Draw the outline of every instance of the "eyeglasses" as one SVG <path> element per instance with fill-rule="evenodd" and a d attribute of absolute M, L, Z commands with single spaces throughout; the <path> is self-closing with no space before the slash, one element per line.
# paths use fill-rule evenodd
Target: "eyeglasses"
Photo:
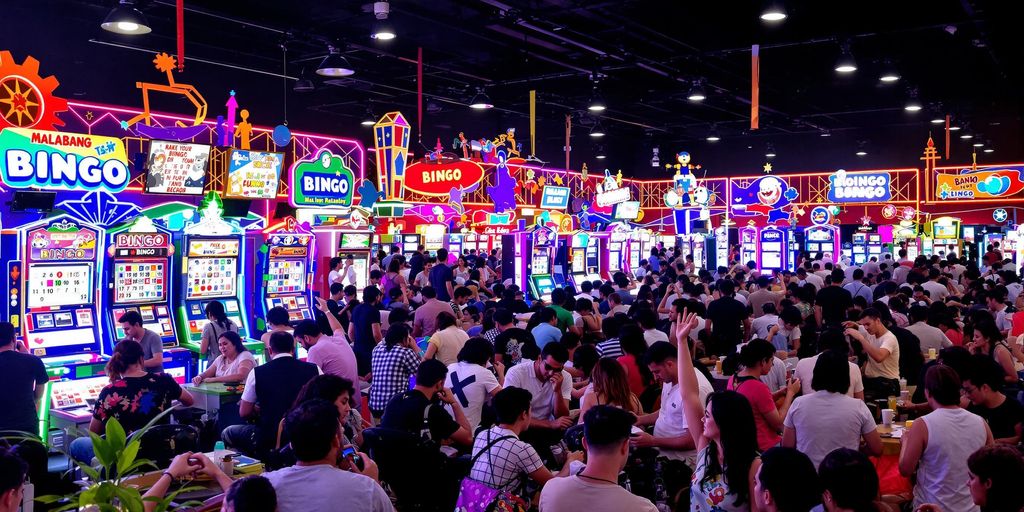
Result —
<path fill-rule="evenodd" d="M 565 366 L 561 367 L 556 367 L 552 366 L 545 362 L 544 365 L 545 369 L 550 372 L 559 372 L 563 370 Z"/>

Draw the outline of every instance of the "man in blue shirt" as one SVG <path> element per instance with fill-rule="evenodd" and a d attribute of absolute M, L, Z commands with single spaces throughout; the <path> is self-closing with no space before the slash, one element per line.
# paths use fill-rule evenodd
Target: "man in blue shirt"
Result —
<path fill-rule="evenodd" d="M 437 264 L 430 270 L 430 284 L 435 289 L 438 301 L 447 302 L 451 301 L 454 295 L 454 276 L 451 267 L 447 266 L 448 256 L 448 251 L 443 248 L 437 250 Z"/>
<path fill-rule="evenodd" d="M 650 266 L 650 270 L 653 272 L 660 272 L 660 259 L 658 255 L 658 250 L 652 247 L 650 257 L 648 258 L 648 262 Z"/>
<path fill-rule="evenodd" d="M 538 316 L 540 323 L 532 329 L 531 334 L 534 336 L 537 346 L 542 350 L 547 343 L 560 341 L 562 333 L 556 325 L 557 317 L 555 311 L 549 308 L 543 308 L 534 314 Z"/>

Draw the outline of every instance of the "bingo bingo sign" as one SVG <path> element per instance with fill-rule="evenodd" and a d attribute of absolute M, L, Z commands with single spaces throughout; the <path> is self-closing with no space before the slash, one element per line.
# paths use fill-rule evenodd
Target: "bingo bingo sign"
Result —
<path fill-rule="evenodd" d="M 297 207 L 310 206 L 331 206 L 346 207 L 351 206 L 353 195 L 354 175 L 345 165 L 343 159 L 327 150 L 321 150 L 316 159 L 297 162 L 292 168 L 290 204 Z"/>
<path fill-rule="evenodd" d="M 543 189 L 541 199 L 540 208 L 545 209 L 565 209 L 568 205 L 570 195 L 570 191 L 569 187 L 547 185 Z"/>
<path fill-rule="evenodd" d="M 827 197 L 828 202 L 847 204 L 854 203 L 877 203 L 891 200 L 891 178 L 888 172 L 864 172 L 850 173 L 840 170 L 829 177 L 829 187 Z"/>
<path fill-rule="evenodd" d="M 229 160 L 227 186 L 224 197 L 242 199 L 272 199 L 276 198 L 284 155 L 280 153 L 252 151 L 233 149 Z"/>
<path fill-rule="evenodd" d="M 37 261 L 95 260 L 96 252 L 98 231 L 80 225 L 76 222 L 66 217 L 51 223 L 47 226 L 29 231 L 28 238 L 31 260 Z"/>
<path fill-rule="evenodd" d="M 153 140 L 150 147 L 145 186 L 145 193 L 159 194 L 202 195 L 206 180 L 206 172 L 211 146 L 176 142 Z"/>
<path fill-rule="evenodd" d="M 104 190 L 112 192 L 119 192 L 127 187 L 130 177 L 125 146 L 119 138 L 18 128 L 4 128 L 0 134 L 0 147 L 3 151 L 0 167 L 3 183 L 12 188 L 35 188 L 65 190 Z"/>
<path fill-rule="evenodd" d="M 171 245 L 169 235 L 164 233 L 142 233 L 124 232 L 116 235 L 114 239 L 115 242 L 112 248 L 113 255 L 119 257 L 164 257 L 168 255 Z"/>

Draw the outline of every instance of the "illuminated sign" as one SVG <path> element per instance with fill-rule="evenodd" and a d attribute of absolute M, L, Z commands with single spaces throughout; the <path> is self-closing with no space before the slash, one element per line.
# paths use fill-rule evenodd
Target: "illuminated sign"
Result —
<path fill-rule="evenodd" d="M 818 225 L 823 225 L 828 223 L 831 219 L 831 213 L 827 207 L 821 206 L 817 206 L 812 209 L 810 213 L 810 218 L 813 224 Z"/>
<path fill-rule="evenodd" d="M 468 189 L 482 180 L 484 175 L 484 170 L 479 164 L 469 161 L 456 161 L 447 163 L 434 163 L 420 162 L 410 165 L 405 171 L 404 185 L 407 190 L 430 196 L 448 196 L 453 190 Z"/>
<path fill-rule="evenodd" d="M 548 185 L 543 188 L 540 205 L 540 208 L 547 209 L 565 209 L 568 205 L 570 194 L 570 187 Z"/>
<path fill-rule="evenodd" d="M 297 162 L 292 168 L 291 195 L 290 201 L 293 206 L 337 206 L 346 207 L 352 205 L 354 178 L 353 173 L 345 166 L 343 159 L 327 150 L 321 150 L 319 154 L 314 160 L 302 161 Z"/>
<path fill-rule="evenodd" d="M 145 193 L 160 194 L 202 195 L 206 180 L 206 170 L 210 153 L 211 146 L 176 142 L 153 140 L 150 144 L 150 151 L 145 186 Z"/>
<path fill-rule="evenodd" d="M 764 241 L 776 241 L 782 239 L 782 232 L 775 230 L 763 230 L 760 238 Z"/>
<path fill-rule="evenodd" d="M 252 151 L 234 149 L 231 153 L 229 160 L 227 186 L 224 197 L 244 199 L 272 199 L 276 198 L 284 155 L 280 153 Z"/>
<path fill-rule="evenodd" d="M 600 207 L 607 207 L 628 201 L 631 199 L 630 189 L 626 187 L 621 187 L 603 191 L 605 192 L 596 193 L 596 204 Z"/>
<path fill-rule="evenodd" d="M 117 138 L 73 133 L 65 133 L 19 128 L 4 128 L 0 134 L 0 146 L 3 150 L 3 157 L 0 163 L 0 173 L 5 184 L 13 188 L 37 188 L 67 190 L 95 190 L 100 189 L 117 192 L 126 188 L 130 178 L 125 147 L 122 141 Z"/>
<path fill-rule="evenodd" d="M 789 185 L 785 180 L 779 177 L 769 175 L 753 180 L 744 186 L 737 180 L 730 181 L 732 203 L 730 206 L 731 214 L 735 216 L 767 216 L 770 223 L 789 218 L 785 210 L 798 196 L 797 190 Z"/>
<path fill-rule="evenodd" d="M 67 217 L 58 221 L 54 221 L 44 228 L 35 229 L 28 233 L 28 243 L 30 248 L 31 260 L 38 261 L 91 260 L 95 258 L 98 235 L 97 231 L 81 225 Z"/>
<path fill-rule="evenodd" d="M 640 212 L 640 201 L 627 201 L 617 205 L 614 212 L 614 218 L 620 220 L 636 220 Z"/>
<path fill-rule="evenodd" d="M 1011 167 L 996 167 L 974 170 L 964 169 L 958 174 L 949 174 L 941 173 L 936 175 L 936 193 L 938 198 L 943 200 L 988 199 L 1006 197 L 1018 194 L 1024 190 L 1024 166 L 1015 166 Z"/>
<path fill-rule="evenodd" d="M 829 185 L 827 197 L 828 201 L 836 203 L 872 203 L 883 202 L 891 200 L 891 176 L 886 172 L 848 173 L 844 170 L 840 170 L 829 177 Z"/>

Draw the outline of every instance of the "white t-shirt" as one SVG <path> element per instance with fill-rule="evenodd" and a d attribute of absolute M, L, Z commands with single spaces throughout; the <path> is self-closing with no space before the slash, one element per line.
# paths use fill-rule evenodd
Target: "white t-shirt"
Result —
<path fill-rule="evenodd" d="M 773 357 L 773 364 L 771 369 L 767 375 L 764 375 L 759 378 L 764 384 L 768 386 L 769 390 L 774 393 L 783 388 L 786 384 L 787 369 L 784 361 L 777 357 Z"/>
<path fill-rule="evenodd" d="M 952 346 L 952 343 L 941 329 L 932 326 L 920 321 L 906 327 L 906 329 L 914 334 L 919 340 L 922 353 L 927 354 L 929 349 L 933 349 L 937 352 L 943 348 Z"/>
<path fill-rule="evenodd" d="M 823 286 L 824 288 L 824 282 L 822 278 L 812 273 L 808 273 L 805 281 L 811 284 L 815 287 L 816 291 L 820 291 Z"/>
<path fill-rule="evenodd" d="M 794 429 L 796 433 L 796 448 L 808 456 L 816 468 L 831 451 L 839 448 L 848 448 L 854 450 L 859 448 L 861 436 L 876 430 L 876 424 L 864 401 L 841 394 L 824 391 L 818 391 L 811 394 L 806 394 L 794 400 L 784 420 L 785 427 Z"/>
<path fill-rule="evenodd" d="M 531 417 L 540 420 L 553 420 L 555 391 L 553 383 L 549 380 L 542 382 L 537 378 L 532 361 L 526 360 L 506 371 L 505 387 L 516 387 L 529 391 L 533 398 L 531 406 Z M 563 378 L 560 390 L 558 390 L 566 401 L 571 400 L 572 378 L 570 374 L 563 370 L 562 374 Z"/>
<path fill-rule="evenodd" d="M 571 510 L 614 510 L 636 512 L 657 512 L 657 509 L 651 501 L 636 495 L 617 485 L 593 480 L 577 475 L 566 477 L 557 477 L 547 482 L 542 489 L 539 505 L 540 512 L 561 512 Z"/>
<path fill-rule="evenodd" d="M 675 438 L 689 435 L 686 423 L 679 383 L 663 383 L 661 399 L 661 408 L 657 419 L 654 425 L 654 437 Z M 692 466 L 696 456 L 696 450 L 675 450 L 659 448 L 660 454 L 674 460 L 688 461 Z M 711 384 L 701 372 L 694 370 L 697 378 L 699 399 L 702 404 L 706 403 L 706 397 L 714 391 Z"/>
<path fill-rule="evenodd" d="M 349 266 L 344 279 L 344 282 L 349 285 L 357 285 L 357 275 L 356 270 L 354 265 Z"/>
<path fill-rule="evenodd" d="M 393 512 L 394 508 L 386 492 L 372 479 L 366 476 L 343 470 L 327 465 L 319 464 L 311 466 L 290 466 L 277 471 L 264 473 L 264 477 L 268 479 L 276 491 L 278 512 L 304 512 L 314 510 L 336 510 L 343 502 L 345 510 L 364 512 Z"/>
<path fill-rule="evenodd" d="M 482 409 L 487 400 L 490 393 L 501 386 L 492 372 L 480 365 L 461 361 L 449 366 L 445 386 L 451 390 L 462 407 L 473 432 L 480 425 Z"/>
<path fill-rule="evenodd" d="M 881 377 L 889 379 L 899 379 L 899 359 L 900 355 L 898 342 L 896 337 L 892 332 L 888 331 L 879 338 L 869 335 L 867 336 L 868 342 L 873 344 L 876 348 L 883 348 L 889 351 L 890 355 L 881 362 L 877 362 L 872 358 L 868 356 L 864 374 L 865 377 Z"/>
<path fill-rule="evenodd" d="M 802 359 L 798 362 L 794 371 L 794 378 L 799 379 L 801 383 L 802 394 L 806 395 L 815 391 L 811 385 L 813 376 L 813 370 L 819 355 L 811 357 Z M 849 361 L 850 381 L 850 386 L 846 394 L 848 396 L 853 397 L 855 393 L 864 392 L 864 387 L 860 369 L 855 363 Z"/>
<path fill-rule="evenodd" d="M 329 272 L 328 281 L 328 285 L 332 284 L 338 281 L 341 275 L 337 270 L 332 270 Z"/>
<path fill-rule="evenodd" d="M 922 283 L 921 287 L 929 293 L 929 298 L 933 301 L 937 301 L 944 300 L 949 294 L 948 289 L 943 285 L 935 281 L 930 280 Z"/>
<path fill-rule="evenodd" d="M 669 341 L 667 334 L 657 329 L 653 329 L 649 330 L 644 330 L 644 338 L 648 346 L 650 346 L 659 341 Z"/>
<path fill-rule="evenodd" d="M 755 338 L 767 339 L 768 333 L 771 327 L 772 326 L 778 324 L 779 318 L 776 314 L 764 314 L 751 320 L 751 329 L 755 334 Z"/>

